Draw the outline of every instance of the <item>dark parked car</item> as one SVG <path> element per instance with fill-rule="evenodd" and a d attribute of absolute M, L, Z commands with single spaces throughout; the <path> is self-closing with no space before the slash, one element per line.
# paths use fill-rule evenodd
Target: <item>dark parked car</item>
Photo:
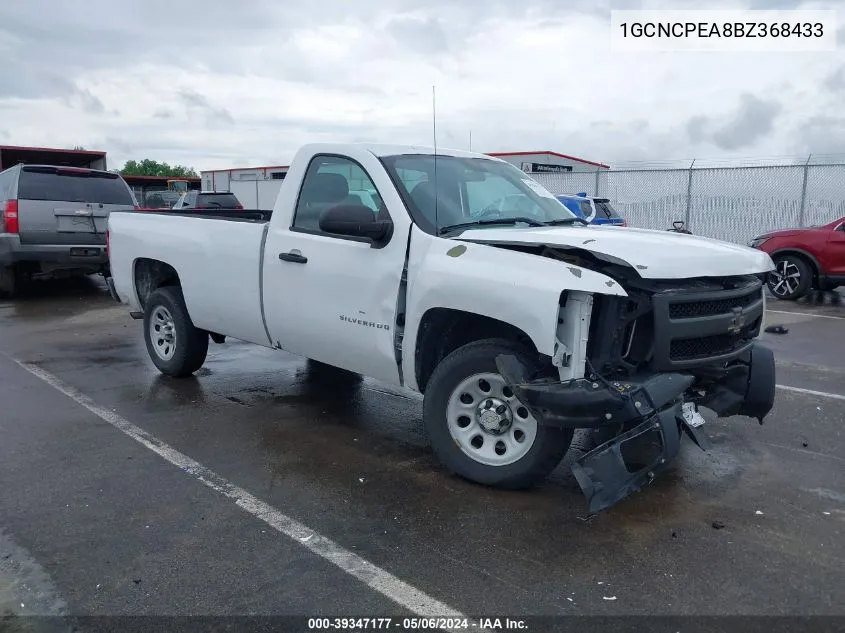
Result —
<path fill-rule="evenodd" d="M 43 165 L 17 165 L 0 173 L 0 293 L 14 295 L 21 282 L 36 273 L 95 273 L 107 270 L 106 237 L 107 220 L 110 212 L 132 210 L 137 207 L 137 202 L 130 188 L 119 174 L 101 170 Z"/>
<path fill-rule="evenodd" d="M 795 300 L 807 294 L 810 289 L 831 290 L 845 284 L 845 216 L 825 225 L 799 228 L 790 228 L 770 232 L 753 239 L 749 245 L 768 253 L 773 259 L 776 269 L 768 278 L 768 288 L 775 297 L 786 300 Z"/>

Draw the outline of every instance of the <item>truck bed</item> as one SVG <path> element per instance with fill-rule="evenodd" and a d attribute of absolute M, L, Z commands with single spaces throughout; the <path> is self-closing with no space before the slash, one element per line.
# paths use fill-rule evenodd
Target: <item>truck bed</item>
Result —
<path fill-rule="evenodd" d="M 198 213 L 179 210 L 132 211 L 113 213 L 109 217 L 110 265 L 118 294 L 126 298 L 134 295 L 139 261 L 154 260 L 172 267 L 177 273 L 191 318 L 197 327 L 213 332 L 222 332 L 234 338 L 264 344 L 268 341 L 262 317 L 260 285 L 261 252 L 268 224 L 262 212 L 222 209 Z"/>

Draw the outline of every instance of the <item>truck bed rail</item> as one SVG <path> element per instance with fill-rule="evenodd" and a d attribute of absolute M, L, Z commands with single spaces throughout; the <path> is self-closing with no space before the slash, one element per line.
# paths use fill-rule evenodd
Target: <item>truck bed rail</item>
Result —
<path fill-rule="evenodd" d="M 211 219 L 218 219 L 238 221 L 268 222 L 272 215 L 272 210 L 246 209 L 222 208 L 193 210 L 195 209 L 179 209 L 159 208 L 147 209 L 142 207 L 131 212 L 136 213 L 151 214 L 174 215 L 185 217 L 193 217 Z"/>

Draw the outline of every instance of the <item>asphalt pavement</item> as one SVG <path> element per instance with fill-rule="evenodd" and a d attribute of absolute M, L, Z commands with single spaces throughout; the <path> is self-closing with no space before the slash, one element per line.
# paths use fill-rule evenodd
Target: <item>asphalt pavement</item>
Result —
<path fill-rule="evenodd" d="M 606 511 L 591 517 L 568 466 L 571 455 L 544 485 L 526 492 L 499 492 L 449 476 L 433 458 L 422 430 L 420 397 L 368 379 L 343 381 L 289 355 L 237 342 L 211 346 L 207 365 L 193 378 L 173 381 L 158 374 L 146 355 L 139 322 L 108 298 L 97 278 L 37 283 L 26 296 L 0 305 L 0 615 L 266 615 L 401 617 L 438 611 L 472 617 L 546 615 L 845 615 L 845 302 L 831 292 L 796 303 L 769 301 L 768 324 L 783 324 L 790 332 L 762 336 L 776 352 L 779 386 L 775 409 L 762 426 L 746 418 L 709 419 L 703 428 L 713 445 L 708 454 L 687 442 L 673 468 L 649 487 Z"/>

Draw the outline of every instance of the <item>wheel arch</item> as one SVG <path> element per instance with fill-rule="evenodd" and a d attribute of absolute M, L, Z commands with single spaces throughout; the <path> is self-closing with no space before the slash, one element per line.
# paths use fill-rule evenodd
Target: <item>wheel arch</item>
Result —
<path fill-rule="evenodd" d="M 770 256 L 773 260 L 780 256 L 791 255 L 804 259 L 810 266 L 813 277 L 813 282 L 818 283 L 822 273 L 820 264 L 818 260 L 813 254 L 806 250 L 795 247 L 783 247 L 771 252 Z"/>
<path fill-rule="evenodd" d="M 523 345 L 528 351 L 537 354 L 537 349 L 531 337 L 523 330 L 509 323 L 488 316 L 453 308 L 434 307 L 427 310 L 421 319 L 416 339 L 415 354 L 415 377 L 420 393 L 424 393 L 430 377 L 438 363 L 450 353 L 463 346 L 476 341 L 487 339 L 503 339 Z"/>
<path fill-rule="evenodd" d="M 149 258 L 139 258 L 134 261 L 133 272 L 133 287 L 141 309 L 143 310 L 150 295 L 158 288 L 171 285 L 181 287 L 181 281 L 177 271 L 172 265 L 160 260 Z"/>

